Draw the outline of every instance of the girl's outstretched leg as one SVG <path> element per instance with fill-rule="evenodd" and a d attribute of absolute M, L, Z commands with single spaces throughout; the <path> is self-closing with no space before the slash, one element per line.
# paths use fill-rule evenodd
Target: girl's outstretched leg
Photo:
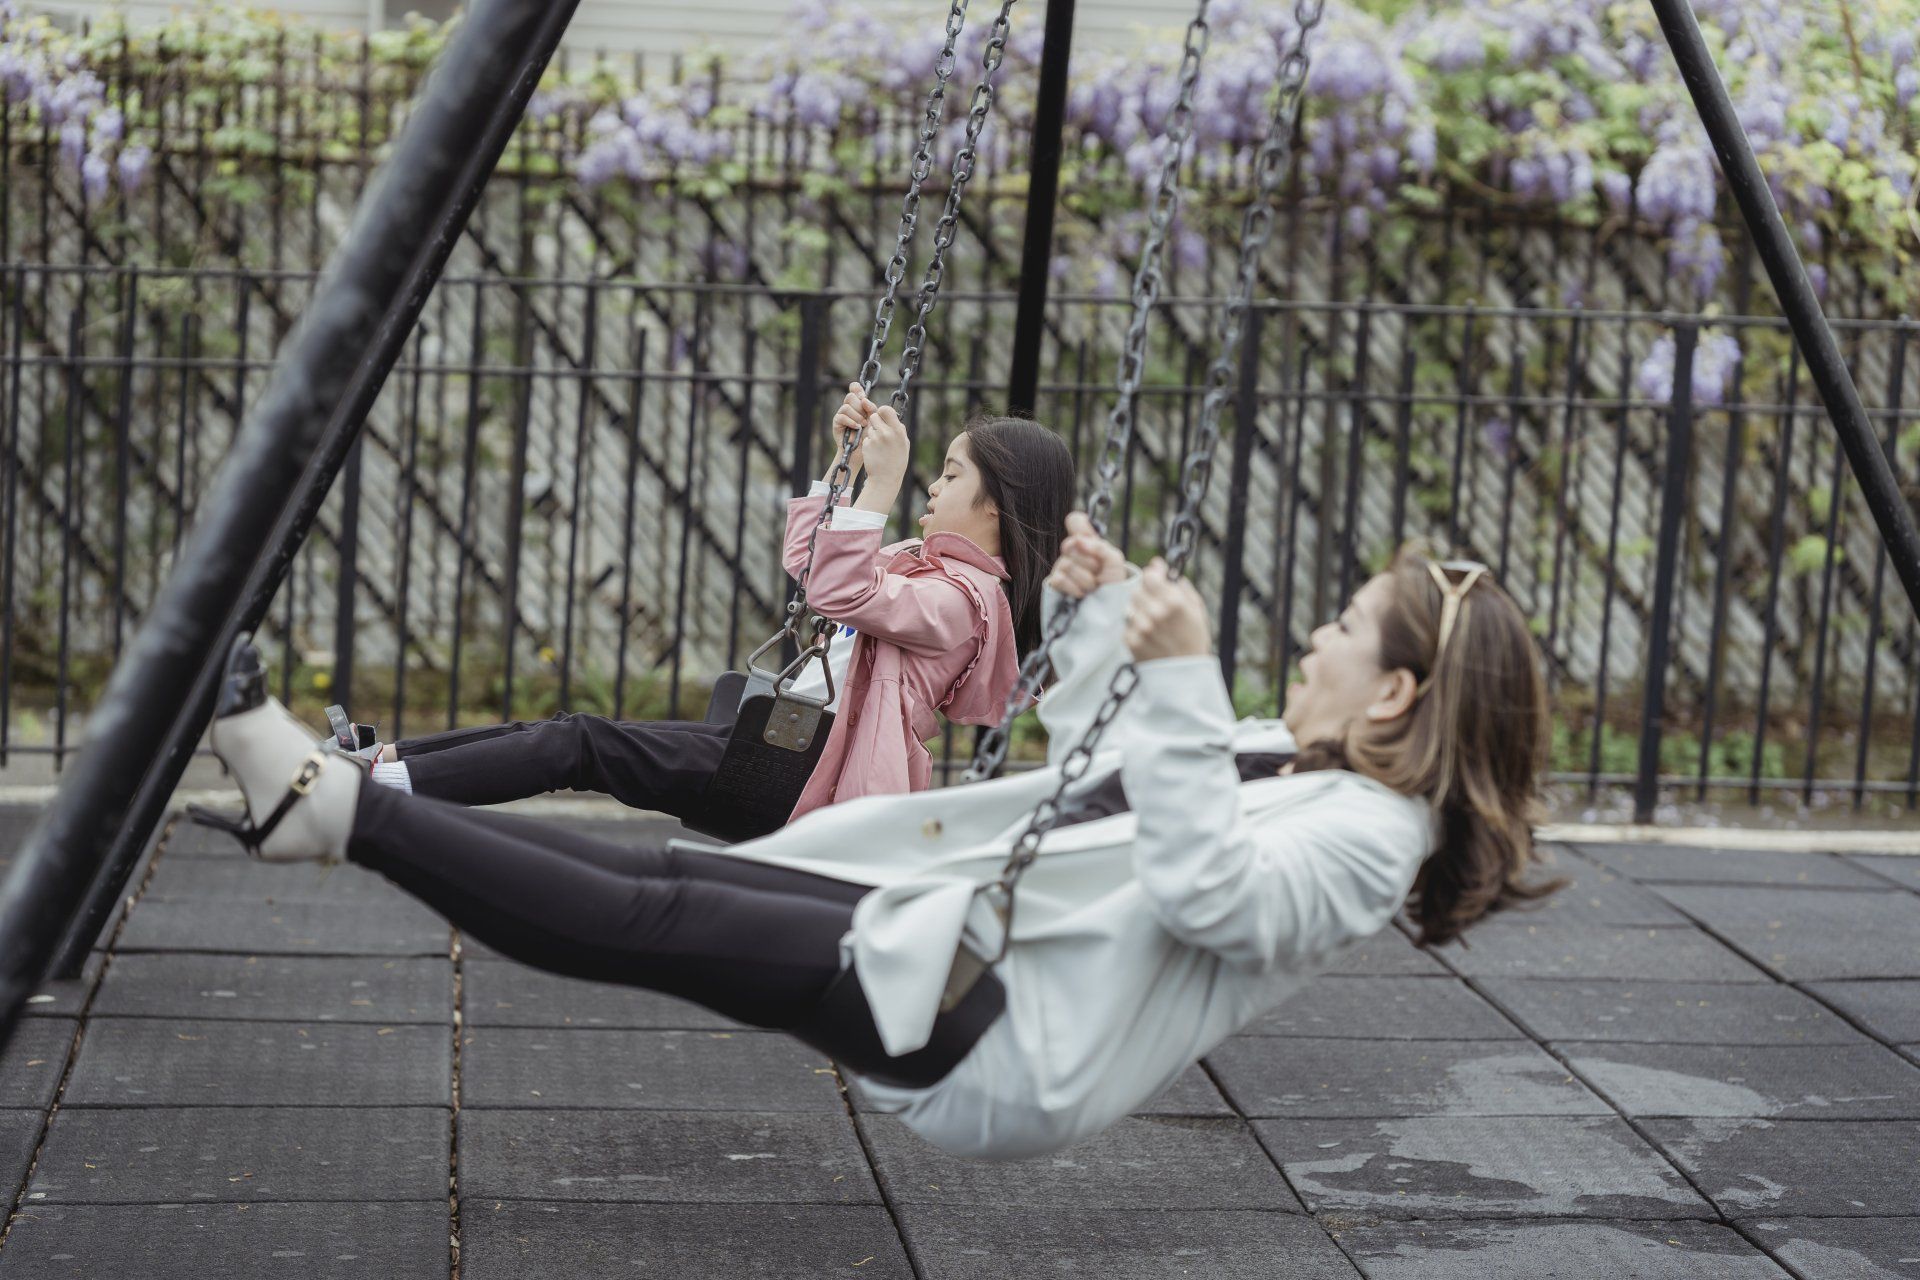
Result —
<path fill-rule="evenodd" d="M 725 751 L 729 728 L 697 722 L 620 722 L 602 716 L 561 713 L 553 719 L 460 729 L 396 744 L 412 792 L 466 805 L 486 805 L 564 790 L 605 793 L 632 807 L 662 811 L 681 818 L 700 814 L 705 790 Z"/>

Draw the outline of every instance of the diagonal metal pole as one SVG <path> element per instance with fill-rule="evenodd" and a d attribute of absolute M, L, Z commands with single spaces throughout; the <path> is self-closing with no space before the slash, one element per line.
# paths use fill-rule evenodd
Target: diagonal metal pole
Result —
<path fill-rule="evenodd" d="M 1913 607 L 1920 612 L 1920 533 L 1874 434 L 1865 409 L 1725 87 L 1709 53 L 1688 0 L 1650 0 L 1744 218 L 1853 471 L 1863 491 L 1892 562 Z"/>
<path fill-rule="evenodd" d="M 570 19 L 578 0 L 474 0 L 423 86 L 415 110 L 322 277 L 304 318 L 284 344 L 271 384 L 236 438 L 202 506 L 201 517 L 89 721 L 87 740 L 53 803 L 29 835 L 0 890 L 0 1045 L 4 1045 L 67 923 L 115 843 L 138 850 L 159 815 L 152 797 L 170 794 L 209 715 L 223 657 L 233 635 L 257 621 L 299 547 Z"/>

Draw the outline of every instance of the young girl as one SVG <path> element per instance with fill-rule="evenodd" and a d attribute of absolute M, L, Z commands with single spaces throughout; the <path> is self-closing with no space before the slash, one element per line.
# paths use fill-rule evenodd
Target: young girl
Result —
<path fill-rule="evenodd" d="M 1055 654 L 1058 681 L 1040 705 L 1057 763 L 1082 736 L 1123 662 L 1136 663 L 1137 686 L 1052 834 L 1020 884 L 1006 956 L 956 1000 L 942 998 L 960 946 L 991 956 L 1001 941 L 996 913 L 981 894 L 1059 777 L 1056 766 L 993 782 L 830 806 L 766 839 L 715 852 L 667 842 L 628 847 L 501 815 L 466 811 L 366 784 L 349 762 L 317 752 L 242 660 L 211 736 L 262 823 L 261 857 L 342 856 L 381 872 L 496 949 L 542 968 L 677 994 L 756 1026 L 786 1030 L 841 1062 L 869 1099 L 948 1152 L 996 1159 L 1055 1151 L 1138 1109 L 1211 1048 L 1285 996 L 1337 949 L 1379 931 L 1405 903 L 1426 944 L 1449 940 L 1487 912 L 1543 891 L 1522 881 L 1535 862 L 1530 824 L 1548 734 L 1545 694 L 1526 618 L 1484 569 L 1402 554 L 1313 635 L 1285 721 L 1234 721 L 1199 594 L 1156 564 L 1140 575 L 1077 514 L 1049 585 L 1085 602 Z M 1092 802 L 1117 777 L 1121 801 Z"/>
<path fill-rule="evenodd" d="M 904 426 L 891 407 L 876 408 L 853 383 L 834 420 L 836 460 L 841 437 L 865 429 L 851 467 L 869 478 L 858 501 L 838 507 L 819 536 L 808 588 L 808 607 L 841 625 L 829 649 L 835 717 L 827 744 L 792 816 L 856 796 L 925 789 L 932 776 L 926 741 L 937 733 L 939 714 L 961 725 L 995 722 L 1015 682 L 1021 656 L 1039 641 L 1041 582 L 1055 556 L 1074 485 L 1073 461 L 1061 438 L 1036 423 L 1016 418 L 983 418 L 970 423 L 950 446 L 920 522 L 921 538 L 882 545 L 882 531 L 906 476 L 910 451 Z M 386 745 L 377 751 L 374 781 L 402 790 L 476 806 L 565 789 L 606 792 L 630 806 L 667 812 L 699 828 L 708 824 L 706 789 L 726 749 L 731 726 L 694 722 L 620 722 L 602 716 L 562 713 L 550 720 L 461 729 Z M 828 483 L 789 503 L 784 564 L 797 577 L 805 564 L 809 537 L 821 519 Z M 827 675 L 812 661 L 795 680 L 796 691 L 822 697 Z"/>

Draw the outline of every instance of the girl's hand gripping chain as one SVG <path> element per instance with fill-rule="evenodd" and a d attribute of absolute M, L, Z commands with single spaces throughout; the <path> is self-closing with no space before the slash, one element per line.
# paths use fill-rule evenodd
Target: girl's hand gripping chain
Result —
<path fill-rule="evenodd" d="M 833 419 L 833 454 L 828 463 L 828 483 L 835 462 L 847 436 L 858 432 L 867 425 L 875 407 L 867 398 L 861 385 L 856 382 L 849 384 L 849 389 Z M 850 471 L 849 482 L 860 473 L 864 464 L 864 443 L 854 448 L 849 460 Z"/>

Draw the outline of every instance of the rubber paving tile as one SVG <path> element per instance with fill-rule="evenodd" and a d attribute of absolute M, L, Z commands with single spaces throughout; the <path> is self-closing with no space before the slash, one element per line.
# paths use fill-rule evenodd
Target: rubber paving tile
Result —
<path fill-rule="evenodd" d="M 351 1025 L 338 1023 L 180 1022 L 116 1018 L 92 1018 L 64 1098 L 64 1106 L 451 1106 L 452 1041 L 444 1027 Z"/>
<path fill-rule="evenodd" d="M 1674 980 L 1724 982 L 1766 982 L 1769 977 L 1726 946 L 1698 929 L 1653 928 L 1617 929 L 1578 925 L 1551 926 L 1517 924 L 1471 929 L 1464 940 L 1441 947 L 1437 953 L 1462 974 L 1478 978 L 1517 977 L 1567 979 Z"/>
<path fill-rule="evenodd" d="M 1319 1225 L 1305 1216 L 1280 1212 L 1140 1211 L 1059 1209 L 1054 1207 L 911 1206 L 902 1215 L 911 1250 L 926 1280 L 1029 1280 L 1033 1278 L 1098 1276 L 1108 1280 L 1159 1280 L 1176 1276 L 1207 1280 L 1354 1280 L 1359 1274 Z"/>
<path fill-rule="evenodd" d="M 1689 922 L 1684 915 L 1623 874 L 1570 855 L 1558 855 L 1541 873 L 1544 878 L 1563 879 L 1568 883 L 1548 896 L 1487 917 L 1476 927 L 1481 929 L 1528 923 L 1579 924 L 1606 927 L 1641 927 L 1686 926 Z"/>
<path fill-rule="evenodd" d="M 1889 1277 L 1920 1278 L 1920 1217 L 1898 1218 L 1793 1218 L 1753 1222 L 1747 1226 L 1761 1246 L 1807 1277 L 1860 1277 L 1864 1280 L 1882 1280 Z"/>
<path fill-rule="evenodd" d="M 417 904 L 402 899 L 359 904 L 301 902 L 253 903 L 189 899 L 140 901 L 130 915 L 116 947 L 121 951 L 178 951 L 320 955 L 360 955 L 447 956 L 450 936 L 446 922 Z"/>
<path fill-rule="evenodd" d="M 1525 1033 L 1459 980 L 1379 976 L 1321 976 L 1310 979 L 1300 990 L 1241 1030 L 1240 1035 L 1372 1039 L 1523 1039 Z"/>
<path fill-rule="evenodd" d="M 28 1017 L 77 1017 L 86 1006 L 86 1001 L 97 985 L 106 966 L 106 954 L 96 949 L 88 954 L 78 978 L 43 980 L 36 991 L 28 997 L 21 1010 L 22 1015 Z"/>
<path fill-rule="evenodd" d="M 0 1110 L 0 1193 L 11 1199 L 21 1188 L 40 1137 L 45 1115 L 37 1110 Z"/>
<path fill-rule="evenodd" d="M 386 1204 L 263 1204 L 251 1205 L 171 1204 L 126 1206 L 29 1206 L 15 1221 L 0 1263 L 5 1280 L 98 1280 L 102 1277 L 137 1277 L 141 1280 L 276 1280 L 280 1276 L 311 1280 L 445 1280 L 450 1264 L 448 1207 L 440 1203 Z"/>
<path fill-rule="evenodd" d="M 1920 1070 L 1883 1046 L 1868 1042 L 1846 1046 L 1725 1046 L 1640 1044 L 1555 1046 L 1587 1082 L 1629 1116 L 1732 1117 L 1770 1117 L 1792 1119 L 1920 1119 Z"/>
<path fill-rule="evenodd" d="M 1779 977 L 1799 981 L 1871 978 L 1920 978 L 1920 895 L 1892 892 L 1846 893 L 1756 888 L 1662 886 L 1661 895 L 1726 938 Z"/>
<path fill-rule="evenodd" d="M 453 1007 L 453 969 L 449 960 L 436 958 L 306 957 L 180 953 L 131 953 L 116 957 L 92 1007 L 94 1015 L 186 1019 L 451 1024 Z"/>
<path fill-rule="evenodd" d="M 1920 892 L 1920 856 L 1906 855 L 1873 855 L 1853 854 L 1844 856 L 1848 862 L 1916 892 Z"/>
<path fill-rule="evenodd" d="M 1775 984 L 1594 981 L 1488 978 L 1480 984 L 1490 997 L 1539 1039 L 1557 1041 L 1731 1044 L 1858 1044 L 1865 1037 L 1824 1005 L 1790 987 Z"/>
<path fill-rule="evenodd" d="M 77 1025 L 74 1019 L 48 1017 L 21 1020 L 0 1058 L 0 1108 L 19 1108 L 45 1110 L 51 1106 L 66 1068 Z"/>
<path fill-rule="evenodd" d="M 859 1120 L 890 1198 L 895 1205 L 1028 1207 L 1041 1204 L 1053 1209 L 1258 1209 L 1298 1211 L 1299 1204 L 1245 1125 L 1231 1121 L 1169 1117 L 1127 1117 L 1101 1133 L 1050 1156 L 990 1162 L 957 1158 L 935 1149 L 892 1116 L 860 1116 Z"/>
<path fill-rule="evenodd" d="M 1605 1115 L 1612 1111 L 1558 1062 L 1530 1042 L 1418 1041 L 1370 1041 L 1294 1038 L 1232 1038 L 1209 1054 L 1209 1063 L 1233 1104 L 1248 1117 L 1312 1116 L 1363 1117 L 1422 1115 Z"/>
<path fill-rule="evenodd" d="M 1885 887 L 1875 876 L 1837 855 L 1818 852 L 1707 848 L 1693 846 L 1597 843 L 1580 846 L 1582 856 L 1642 883 L 1749 885 L 1840 888 L 1873 890 Z"/>
<path fill-rule="evenodd" d="M 1920 979 L 1808 983 L 1806 991 L 1833 1005 L 1857 1021 L 1871 1033 L 1891 1042 L 1920 1041 Z"/>
<path fill-rule="evenodd" d="M 267 863 L 249 859 L 161 858 L 141 896 L 141 901 L 199 901 L 357 905 L 378 902 L 406 902 L 420 905 L 382 876 L 352 863 Z"/>
<path fill-rule="evenodd" d="M 1339 1227 L 1334 1234 L 1357 1259 L 1369 1280 L 1540 1280 L 1545 1277 L 1634 1278 L 1638 1280 L 1785 1280 L 1787 1274 L 1733 1230 L 1717 1224 L 1690 1221 L 1632 1222 L 1557 1220 L 1394 1222 Z"/>
<path fill-rule="evenodd" d="M 846 1114 L 605 1111 L 462 1111 L 460 1123 L 460 1176 L 463 1196 L 481 1203 L 494 1199 L 709 1203 L 878 1204 L 881 1199 L 850 1119 Z"/>
<path fill-rule="evenodd" d="M 713 1030 L 741 1029 L 740 1025 L 687 1000 L 627 986 L 586 982 L 549 973 L 506 959 L 471 959 L 462 964 L 462 998 L 465 1023 L 471 1027 L 562 1027 Z"/>
<path fill-rule="evenodd" d="M 462 1107 L 706 1110 L 733 1111 L 843 1111 L 837 1076 L 824 1055 L 780 1033 L 490 1028 L 476 1028 L 462 1038 Z"/>
<path fill-rule="evenodd" d="M 1400 1119 L 1257 1120 L 1255 1130 L 1315 1214 L 1366 1214 L 1389 1218 L 1517 1217 L 1710 1218 L 1713 1213 L 1669 1162 L 1617 1117 L 1420 1117 Z"/>
<path fill-rule="evenodd" d="M 1232 1118 L 1235 1114 L 1219 1090 L 1200 1065 L 1196 1064 L 1185 1071 L 1157 1097 L 1134 1114 L 1140 1115 L 1185 1116 Z"/>
<path fill-rule="evenodd" d="M 1643 1130 L 1678 1162 L 1729 1217 L 1838 1216 L 1880 1217 L 1920 1215 L 1920 1123 L 1901 1121 L 1758 1120 L 1722 1119 L 1655 1119 L 1642 1122 Z"/>
<path fill-rule="evenodd" d="M 547 1280 L 563 1273 L 567 1280 L 631 1280 L 635 1277 L 726 1277 L 730 1280 L 832 1280 L 910 1280 L 914 1275 L 894 1224 L 884 1208 L 868 1206 L 528 1204 L 508 1201 L 466 1205 L 462 1210 L 462 1280 Z"/>
<path fill-rule="evenodd" d="M 1323 973 L 1340 976 L 1450 976 L 1449 970 L 1429 952 L 1416 946 L 1405 934 L 1390 926 L 1331 957 Z"/>
<path fill-rule="evenodd" d="M 30 1189 L 32 1201 L 54 1203 L 115 1203 L 444 1200 L 449 1169 L 450 1113 L 442 1108 L 238 1108 L 132 1109 L 64 1108 L 56 1114 Z"/>

